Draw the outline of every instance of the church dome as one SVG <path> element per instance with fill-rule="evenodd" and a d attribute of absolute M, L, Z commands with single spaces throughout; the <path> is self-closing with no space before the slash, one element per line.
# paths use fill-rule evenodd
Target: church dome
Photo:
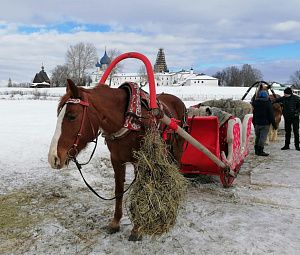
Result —
<path fill-rule="evenodd" d="M 105 65 L 109 65 L 111 61 L 106 52 L 106 49 L 104 55 L 100 60 L 100 64 L 102 65 L 107 64 Z"/>
<path fill-rule="evenodd" d="M 96 62 L 95 66 L 100 68 L 101 66 L 101 65 L 97 60 L 97 64 Z"/>

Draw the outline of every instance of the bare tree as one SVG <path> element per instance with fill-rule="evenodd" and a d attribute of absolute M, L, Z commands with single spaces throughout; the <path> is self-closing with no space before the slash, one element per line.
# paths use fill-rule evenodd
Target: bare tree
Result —
<path fill-rule="evenodd" d="M 221 71 L 218 72 L 214 75 L 213 76 L 219 79 L 219 85 L 222 86 L 241 86 L 242 82 L 240 71 L 237 67 L 233 66 L 225 68 Z"/>
<path fill-rule="evenodd" d="M 226 77 L 226 73 L 223 69 L 222 71 L 219 71 L 215 74 L 213 76 L 218 79 L 218 85 L 221 86 L 227 86 L 226 82 L 225 81 Z"/>
<path fill-rule="evenodd" d="M 295 88 L 300 88 L 300 70 L 296 71 L 293 75 L 290 76 L 290 83 L 292 83 Z"/>
<path fill-rule="evenodd" d="M 123 65 L 120 63 L 118 63 L 112 70 L 109 76 L 109 85 L 111 85 L 112 77 L 115 74 L 119 72 L 123 69 Z M 117 56 L 121 55 L 120 51 L 116 49 L 110 49 L 112 50 L 108 50 L 107 54 L 109 57 L 112 62 Z"/>
<path fill-rule="evenodd" d="M 248 64 L 244 64 L 241 69 L 241 71 L 239 68 L 235 66 L 228 67 L 218 72 L 214 75 L 213 76 L 219 79 L 219 85 L 222 86 L 249 86 L 251 85 L 258 80 L 262 80 L 262 75 L 260 71 L 258 69 L 252 68 L 252 66 Z"/>
<path fill-rule="evenodd" d="M 93 67 L 95 64 L 97 60 L 97 52 L 95 47 L 93 44 L 89 43 L 86 44 L 82 42 L 79 43 L 75 45 L 72 46 L 71 45 L 66 54 L 66 62 L 70 71 L 72 78 L 79 84 L 80 84 L 84 85 L 85 79 L 87 75 L 87 70 Z"/>
<path fill-rule="evenodd" d="M 241 86 L 242 84 L 242 79 L 240 71 L 237 66 L 232 66 L 225 69 L 226 74 L 225 79 L 227 86 Z"/>
<path fill-rule="evenodd" d="M 260 71 L 260 70 L 254 68 L 250 65 L 248 64 L 244 64 L 242 67 L 241 71 L 242 81 L 242 86 L 247 87 L 251 86 L 253 84 L 257 81 L 262 79 L 262 74 Z"/>
<path fill-rule="evenodd" d="M 111 61 L 115 60 L 114 59 L 120 55 L 121 55 L 121 52 L 119 50 L 115 49 L 111 49 L 107 51 L 107 55 L 108 55 Z M 120 63 L 119 62 L 113 70 L 114 73 L 121 72 L 123 68 L 123 64 Z"/>
<path fill-rule="evenodd" d="M 62 87 L 66 86 L 66 81 L 70 76 L 70 71 L 67 65 L 57 65 L 52 71 L 51 78 L 51 82 L 54 87 Z"/>

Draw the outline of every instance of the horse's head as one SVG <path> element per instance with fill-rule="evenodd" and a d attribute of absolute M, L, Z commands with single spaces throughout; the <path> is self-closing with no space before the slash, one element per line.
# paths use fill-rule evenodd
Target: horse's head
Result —
<path fill-rule="evenodd" d="M 70 159 L 78 154 L 86 145 L 90 141 L 94 138 L 95 132 L 91 122 L 87 115 L 87 108 L 89 107 L 88 98 L 88 92 L 85 90 L 76 86 L 71 80 L 68 80 L 67 87 L 67 93 L 62 98 L 59 104 L 57 112 L 57 122 L 55 132 L 51 142 L 48 157 L 48 161 L 52 168 L 60 169 L 67 165 Z"/>

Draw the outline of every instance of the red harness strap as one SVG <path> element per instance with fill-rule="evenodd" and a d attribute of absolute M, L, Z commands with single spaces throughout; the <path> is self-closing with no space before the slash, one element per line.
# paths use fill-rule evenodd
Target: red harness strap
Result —
<path fill-rule="evenodd" d="M 163 132 L 162 135 L 163 139 L 166 141 L 168 140 L 167 136 L 170 131 L 177 131 L 178 127 L 178 123 L 182 122 L 181 121 L 174 118 L 169 119 L 172 121 L 170 123 Z"/>
<path fill-rule="evenodd" d="M 83 114 L 79 131 L 77 135 L 74 143 L 68 152 L 68 156 L 71 158 L 75 158 L 77 156 L 78 152 L 77 148 L 79 141 L 79 140 L 82 135 L 82 133 L 84 126 L 87 108 L 89 105 L 88 101 L 84 101 L 80 99 L 74 99 L 70 98 L 64 103 L 67 104 L 79 104 L 83 106 Z"/>

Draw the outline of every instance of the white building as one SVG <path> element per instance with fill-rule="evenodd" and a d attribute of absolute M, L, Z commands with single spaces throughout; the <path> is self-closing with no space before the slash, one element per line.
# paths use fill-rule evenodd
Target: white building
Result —
<path fill-rule="evenodd" d="M 156 73 L 154 74 L 155 82 L 157 86 L 213 86 L 218 86 L 218 79 L 204 74 L 195 74 L 192 68 L 188 71 L 182 70 L 178 72 L 168 72 Z M 140 85 L 144 85 L 147 84 L 147 75 L 139 73 L 117 73 L 107 78 L 106 84 L 108 84 L 112 87 L 118 87 L 126 82 L 134 82 Z M 95 86 L 98 83 L 107 67 L 110 62 L 105 50 L 104 55 L 96 65 L 97 69 L 96 71 L 90 74 L 92 82 L 91 86 Z"/>
<path fill-rule="evenodd" d="M 111 87 L 118 87 L 124 83 L 130 81 L 135 83 L 140 84 L 143 82 L 146 82 L 140 74 L 136 73 L 117 73 L 112 76 L 111 82 L 110 82 L 109 81 L 109 77 L 108 80 L 106 83 L 111 85 Z"/>

